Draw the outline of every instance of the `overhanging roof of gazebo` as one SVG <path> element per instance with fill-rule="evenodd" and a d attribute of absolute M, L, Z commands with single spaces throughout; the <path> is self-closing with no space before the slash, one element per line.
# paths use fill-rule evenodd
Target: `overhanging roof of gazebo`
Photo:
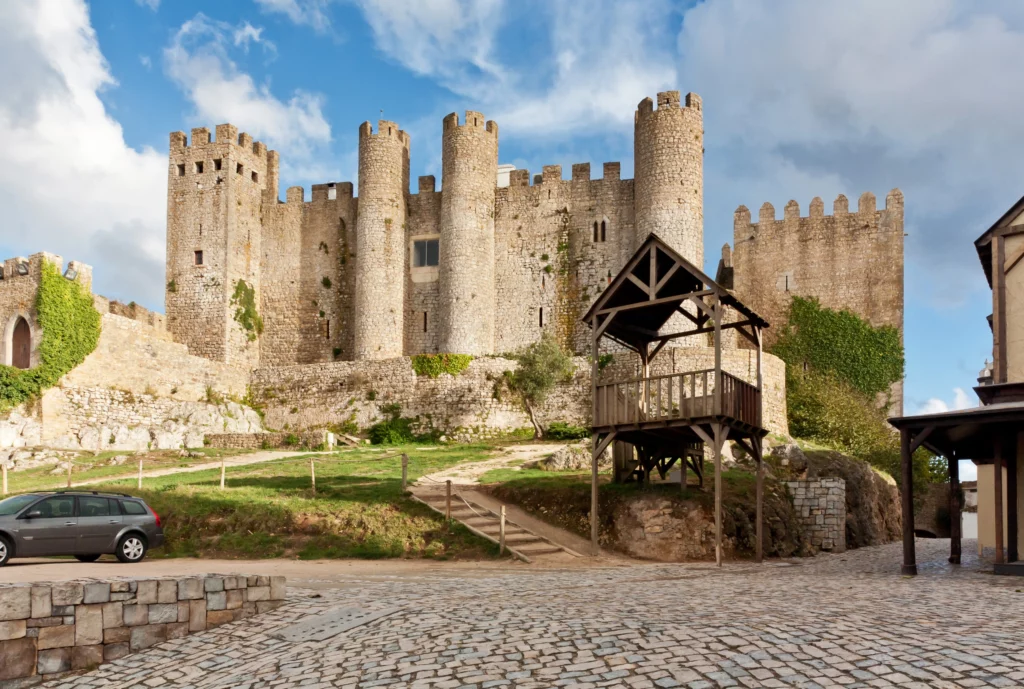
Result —
<path fill-rule="evenodd" d="M 590 308 L 582 319 L 593 328 L 595 319 L 614 315 L 602 333 L 634 349 L 652 342 L 709 332 L 714 329 L 707 326 L 703 309 L 695 308 L 697 316 L 683 311 L 682 304 L 698 300 L 709 306 L 716 298 L 740 314 L 739 320 L 721 324 L 722 328 L 769 327 L 768 323 L 723 287 L 701 271 L 652 232 Z M 661 329 L 678 312 L 694 322 L 692 331 L 662 334 Z"/>
<path fill-rule="evenodd" d="M 1017 231 L 1024 231 L 1024 226 L 1014 226 L 1010 225 L 1024 212 L 1024 197 L 1022 197 L 1008 210 L 987 230 L 975 242 L 977 252 L 990 287 L 992 286 L 992 241 L 994 237 L 1002 233 Z"/>
<path fill-rule="evenodd" d="M 1005 443 L 1015 443 L 1018 431 L 1024 427 L 1024 402 L 1018 401 L 992 404 L 961 410 L 931 414 L 890 418 L 889 423 L 898 429 L 918 435 L 928 432 L 922 444 L 934 453 L 947 457 L 985 460 L 994 457 L 994 439 L 1002 439 L 1006 448 L 1014 447 Z"/>

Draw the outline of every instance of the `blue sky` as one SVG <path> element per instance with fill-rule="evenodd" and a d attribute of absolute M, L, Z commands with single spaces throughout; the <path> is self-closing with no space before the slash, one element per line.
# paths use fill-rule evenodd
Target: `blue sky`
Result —
<path fill-rule="evenodd" d="M 439 174 L 441 119 L 447 112 L 478 109 L 501 125 L 500 161 L 539 172 L 542 165 L 586 162 L 621 161 L 623 177 L 632 176 L 632 120 L 636 102 L 661 90 L 695 91 L 703 97 L 706 130 L 705 235 L 707 269 L 714 271 L 720 245 L 732 239 L 732 211 L 741 203 L 755 210 L 767 200 L 780 212 L 791 197 L 806 215 L 811 198 L 874 192 L 881 199 L 896 186 L 906 195 L 906 282 L 907 412 L 974 404 L 972 386 L 991 345 L 985 321 L 991 301 L 971 242 L 1024 192 L 1024 80 L 1019 79 L 1024 31 L 1024 4 L 1013 0 L 850 0 L 841 3 L 806 0 L 588 0 L 261 0 L 213 3 L 161 0 L 24 1 L 0 6 L 0 61 L 17 67 L 0 73 L 0 249 L 5 257 L 47 250 L 94 264 L 97 292 L 162 310 L 167 135 L 170 131 L 231 121 L 282 152 L 282 187 L 356 179 L 357 128 L 384 113 L 412 135 L 412 175 Z"/>

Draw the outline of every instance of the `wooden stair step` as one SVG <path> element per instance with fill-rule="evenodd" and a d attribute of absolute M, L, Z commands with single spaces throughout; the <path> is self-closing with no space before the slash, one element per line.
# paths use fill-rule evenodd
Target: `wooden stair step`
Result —
<path fill-rule="evenodd" d="M 531 544 L 527 545 L 514 545 L 515 549 L 525 555 L 530 556 L 557 553 L 562 552 L 562 548 L 544 543 L 535 545 Z"/>

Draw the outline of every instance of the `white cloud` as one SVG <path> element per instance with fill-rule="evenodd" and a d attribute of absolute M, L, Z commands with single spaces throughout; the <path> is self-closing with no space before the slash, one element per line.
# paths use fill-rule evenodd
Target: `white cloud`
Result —
<path fill-rule="evenodd" d="M 136 4 L 140 6 L 148 7 L 151 11 L 157 11 L 159 7 L 161 0 L 135 0 Z"/>
<path fill-rule="evenodd" d="M 320 33 L 326 31 L 332 26 L 327 12 L 327 8 L 331 0 L 255 0 L 256 4 L 266 13 L 277 13 L 286 15 L 291 21 L 297 24 L 310 26 Z"/>
<path fill-rule="evenodd" d="M 0 62 L 19 68 L 0 71 L 0 204 L 4 209 L 4 219 L 0 227 L 0 242 L 13 251 L 24 254 L 45 250 L 93 264 L 95 269 L 95 291 L 158 308 L 162 307 L 167 163 L 166 154 L 147 148 L 136 150 L 126 144 L 120 124 L 109 115 L 97 93 L 117 85 L 99 48 L 84 2 L 80 0 L 39 3 L 0 3 Z"/>
<path fill-rule="evenodd" d="M 151 58 L 147 55 L 143 55 L 145 54 L 139 56 L 140 63 L 145 69 L 150 70 L 152 67 L 152 63 Z"/>
<path fill-rule="evenodd" d="M 916 413 L 920 415 L 962 410 L 972 408 L 978 405 L 976 399 L 962 388 L 956 387 L 953 391 L 954 395 L 951 404 L 940 398 L 931 398 L 925 401 L 919 408 Z"/>
<path fill-rule="evenodd" d="M 314 157 L 331 139 L 331 129 L 322 112 L 323 100 L 322 95 L 296 90 L 286 102 L 278 99 L 271 91 L 269 82 L 258 86 L 251 75 L 240 70 L 229 54 L 229 47 L 246 45 L 250 42 L 266 44 L 259 32 L 247 23 L 237 26 L 211 20 L 201 13 L 180 27 L 164 52 L 165 68 L 169 76 L 182 90 L 195 107 L 194 119 L 208 125 L 225 122 L 231 122 L 282 153 L 282 167 L 289 165 L 303 168 L 314 163 Z"/>

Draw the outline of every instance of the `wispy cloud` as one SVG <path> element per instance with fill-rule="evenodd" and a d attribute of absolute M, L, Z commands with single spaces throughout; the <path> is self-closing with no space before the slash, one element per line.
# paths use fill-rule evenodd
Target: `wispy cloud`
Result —
<path fill-rule="evenodd" d="M 331 0 L 254 0 L 262 11 L 269 14 L 282 14 L 286 16 L 293 22 L 300 25 L 307 25 L 319 32 L 325 32 L 330 29 L 331 23 L 328 11 Z"/>
<path fill-rule="evenodd" d="M 159 7 L 161 0 L 135 0 L 136 4 L 143 7 L 147 7 L 153 11 L 157 11 Z"/>
<path fill-rule="evenodd" d="M 916 412 L 916 414 L 930 414 L 967 409 L 977 406 L 978 402 L 975 396 L 966 392 L 966 391 L 958 387 L 953 389 L 953 398 L 951 402 L 938 398 L 930 398 L 923 403 Z"/>

